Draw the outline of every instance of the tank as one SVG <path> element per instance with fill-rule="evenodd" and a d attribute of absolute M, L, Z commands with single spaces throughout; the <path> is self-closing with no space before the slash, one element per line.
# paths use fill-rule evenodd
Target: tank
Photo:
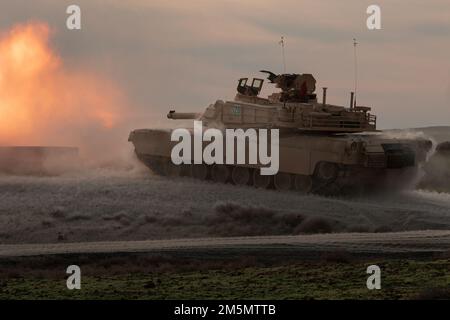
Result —
<path fill-rule="evenodd" d="M 171 160 L 171 151 L 176 142 L 171 141 L 171 130 L 149 129 L 140 129 L 132 131 L 128 139 L 134 144 L 136 155 L 141 161 L 156 173 L 168 176 L 187 176 L 223 183 L 228 183 L 281 190 L 295 190 L 301 193 L 318 193 L 333 194 L 351 190 L 371 190 L 375 187 L 387 190 L 406 185 L 416 178 L 418 169 L 426 161 L 428 153 L 432 148 L 432 141 L 425 139 L 395 139 L 376 129 L 377 117 L 371 113 L 371 107 L 357 105 L 355 96 L 351 92 L 348 106 L 333 105 L 327 102 L 327 88 L 322 89 L 322 101 L 318 102 L 316 91 L 316 80 L 312 74 L 276 74 L 262 69 L 269 82 L 279 89 L 266 98 L 259 96 L 265 80 L 261 78 L 242 78 L 238 80 L 236 97 L 230 101 L 218 100 L 201 112 L 181 113 L 171 110 L 166 117 L 175 120 L 201 120 L 204 128 L 215 128 L 223 131 L 227 129 L 279 129 L 279 171 L 274 175 L 262 175 L 259 164 L 209 164 L 203 163 L 174 165 Z"/>

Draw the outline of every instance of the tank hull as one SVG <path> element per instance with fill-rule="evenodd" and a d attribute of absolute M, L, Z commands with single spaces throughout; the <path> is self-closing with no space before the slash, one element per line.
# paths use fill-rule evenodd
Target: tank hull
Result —
<path fill-rule="evenodd" d="M 281 132 L 279 140 L 279 172 L 273 176 L 260 176 L 260 165 L 245 164 L 241 165 L 211 165 L 201 164 L 176 166 L 171 161 L 171 150 L 178 142 L 171 141 L 171 130 L 140 129 L 130 132 L 129 140 L 133 143 L 137 157 L 152 170 L 159 174 L 166 175 L 183 175 L 232 183 L 258 186 L 283 190 L 294 189 L 306 193 L 339 193 L 348 190 L 357 190 L 379 188 L 385 189 L 400 188 L 410 184 L 415 181 L 417 171 L 422 162 L 424 162 L 431 147 L 431 142 L 424 140 L 411 140 L 386 138 L 379 134 L 364 135 L 360 134 L 332 135 L 328 136 L 287 132 Z"/>

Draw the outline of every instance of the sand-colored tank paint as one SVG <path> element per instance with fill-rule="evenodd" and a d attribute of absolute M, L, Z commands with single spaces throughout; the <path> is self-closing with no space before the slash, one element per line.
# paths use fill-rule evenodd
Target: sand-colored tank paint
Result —
<path fill-rule="evenodd" d="M 279 129 L 279 173 L 269 178 L 259 176 L 258 165 L 238 165 L 248 169 L 250 174 L 243 174 L 243 170 L 233 172 L 236 165 L 221 165 L 227 169 L 219 169 L 217 165 L 204 165 L 207 174 L 202 174 L 205 178 L 239 184 L 249 176 L 247 184 L 270 187 L 283 190 L 292 188 L 304 192 L 336 192 L 348 187 L 360 188 L 388 181 L 388 186 L 394 185 L 398 178 L 413 178 L 418 166 L 425 161 L 432 146 L 431 141 L 424 139 L 397 139 L 391 138 L 376 130 L 376 116 L 369 113 L 371 107 L 357 106 L 353 102 L 347 107 L 318 102 L 315 92 L 315 79 L 310 75 L 289 74 L 281 75 L 270 74 L 269 80 L 282 90 L 265 98 L 258 96 L 262 86 L 262 79 L 254 79 L 251 85 L 247 85 L 248 78 L 240 78 L 235 99 L 231 101 L 218 100 L 206 108 L 203 113 L 196 112 L 188 113 L 169 112 L 168 119 L 201 120 L 204 128 L 231 129 Z M 131 132 L 128 140 L 134 144 L 138 158 L 155 171 L 162 174 L 173 173 L 174 165 L 169 162 L 172 148 L 176 143 L 170 141 L 171 130 L 139 129 Z M 175 170 L 177 174 L 192 175 L 192 165 L 183 165 Z"/>

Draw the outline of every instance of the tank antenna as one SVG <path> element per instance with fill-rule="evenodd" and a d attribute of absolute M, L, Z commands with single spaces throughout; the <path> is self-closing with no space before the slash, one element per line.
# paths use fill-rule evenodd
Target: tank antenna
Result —
<path fill-rule="evenodd" d="M 354 54 L 354 106 L 356 106 L 357 91 L 358 71 L 357 66 L 358 68 L 357 61 L 357 44 L 356 38 L 353 38 Z"/>
<path fill-rule="evenodd" d="M 285 45 L 284 36 L 281 36 L 281 40 L 279 42 L 280 46 L 281 44 L 282 55 L 283 71 L 283 73 L 286 73 L 286 69 L 285 52 Z"/>

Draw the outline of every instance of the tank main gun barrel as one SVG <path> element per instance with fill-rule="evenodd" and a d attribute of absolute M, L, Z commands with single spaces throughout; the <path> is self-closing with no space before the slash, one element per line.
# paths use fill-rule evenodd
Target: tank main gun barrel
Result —
<path fill-rule="evenodd" d="M 171 119 L 175 120 L 192 119 L 196 119 L 198 118 L 200 114 L 196 113 L 187 113 L 175 112 L 175 110 L 171 110 L 167 115 L 168 118 Z"/>

